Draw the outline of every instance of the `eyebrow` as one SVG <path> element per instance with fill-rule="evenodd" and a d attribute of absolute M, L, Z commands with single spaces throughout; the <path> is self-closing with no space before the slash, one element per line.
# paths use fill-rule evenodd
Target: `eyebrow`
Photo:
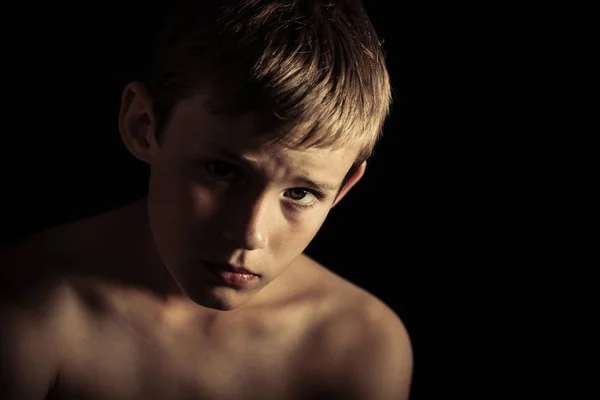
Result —
<path fill-rule="evenodd" d="M 333 194 L 337 193 L 340 188 L 341 184 L 337 184 L 332 182 L 321 182 L 302 176 L 296 176 L 293 180 L 296 184 L 309 187 L 314 189 L 322 193 L 327 194 Z M 255 167 L 255 163 L 250 159 L 230 150 L 223 148 L 215 148 L 214 151 L 230 159 L 239 161 L 251 167 Z"/>
<path fill-rule="evenodd" d="M 337 193 L 340 187 L 340 185 L 328 182 L 317 182 L 308 178 L 304 177 L 297 177 L 294 181 L 299 183 L 299 184 L 314 188 L 320 192 L 325 193 L 331 193 L 329 194 Z"/>

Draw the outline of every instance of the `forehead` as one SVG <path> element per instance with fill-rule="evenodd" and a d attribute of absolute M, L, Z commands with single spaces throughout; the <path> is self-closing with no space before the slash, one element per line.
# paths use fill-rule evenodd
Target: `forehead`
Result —
<path fill-rule="evenodd" d="M 273 134 L 261 130 L 261 125 L 258 118 L 253 114 L 245 114 L 238 116 L 210 113 L 204 105 L 205 101 L 202 96 L 198 95 L 179 102 L 174 109 L 166 134 L 164 145 L 181 156 L 193 157 L 211 152 L 228 153 L 232 155 L 243 155 L 246 161 L 257 164 L 266 163 L 274 163 L 292 167 L 301 170 L 314 170 L 325 169 L 335 171 L 340 170 L 344 175 L 356 158 L 357 153 L 356 149 L 348 147 L 336 148 L 292 148 L 281 143 L 273 143 Z"/>

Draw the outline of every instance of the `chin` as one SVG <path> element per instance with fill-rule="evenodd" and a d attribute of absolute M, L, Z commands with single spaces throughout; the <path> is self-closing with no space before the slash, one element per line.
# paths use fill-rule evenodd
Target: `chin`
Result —
<path fill-rule="evenodd" d="M 251 297 L 245 294 L 241 294 L 233 289 L 232 288 L 213 288 L 208 291 L 194 290 L 189 291 L 184 289 L 184 293 L 188 296 L 188 298 L 200 306 L 221 311 L 229 311 L 237 309 L 241 307 L 248 302 Z"/>

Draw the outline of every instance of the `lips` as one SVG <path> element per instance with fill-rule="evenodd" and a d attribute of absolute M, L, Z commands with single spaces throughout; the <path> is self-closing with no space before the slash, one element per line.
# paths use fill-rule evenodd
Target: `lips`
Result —
<path fill-rule="evenodd" d="M 254 285 L 258 282 L 260 275 L 252 272 L 245 268 L 231 265 L 226 263 L 217 263 L 205 262 L 206 270 L 221 284 L 238 289 Z"/>
<path fill-rule="evenodd" d="M 237 266 L 232 265 L 228 263 L 205 262 L 209 268 L 213 268 L 215 269 L 233 272 L 241 274 L 253 275 L 258 277 L 262 276 L 243 267 Z"/>

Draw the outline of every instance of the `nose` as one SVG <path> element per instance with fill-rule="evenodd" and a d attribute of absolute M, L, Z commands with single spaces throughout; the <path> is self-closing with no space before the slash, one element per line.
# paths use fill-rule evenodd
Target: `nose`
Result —
<path fill-rule="evenodd" d="M 260 197 L 244 203 L 244 200 L 238 198 L 233 200 L 233 207 L 229 208 L 229 216 L 226 216 L 226 222 L 223 232 L 223 236 L 228 240 L 234 243 L 236 246 L 245 250 L 251 250 L 264 249 L 267 245 L 267 222 L 268 216 L 267 203 L 265 197 Z"/>

